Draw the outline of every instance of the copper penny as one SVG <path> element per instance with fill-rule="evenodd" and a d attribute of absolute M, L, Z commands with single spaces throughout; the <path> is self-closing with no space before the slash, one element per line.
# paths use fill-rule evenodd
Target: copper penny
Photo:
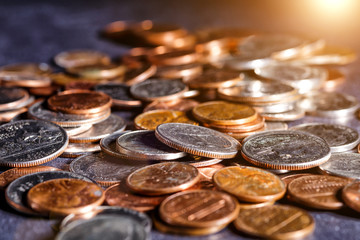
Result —
<path fill-rule="evenodd" d="M 165 162 L 144 167 L 135 171 L 128 176 L 127 180 L 127 184 L 130 189 L 136 192 L 148 195 L 159 195 L 177 192 L 188 188 L 195 184 L 200 178 L 197 168 L 191 165 L 181 163 L 173 162 Z"/>
<path fill-rule="evenodd" d="M 116 206 L 133 209 L 142 212 L 151 210 L 157 207 L 167 196 L 148 196 L 136 194 L 131 191 L 126 185 L 126 184 L 122 182 L 119 184 L 117 184 L 110 187 L 105 191 L 105 200 L 108 205 L 112 206 Z"/>
<path fill-rule="evenodd" d="M 260 115 L 259 114 L 255 120 L 244 124 L 234 125 L 224 125 L 208 124 L 204 124 L 204 126 L 209 127 L 215 130 L 222 132 L 242 133 L 251 132 L 255 130 L 260 130 L 258 129 L 264 128 L 265 124 L 265 119 Z"/>
<path fill-rule="evenodd" d="M 164 102 L 166 101 L 155 101 L 151 103 L 144 108 L 144 112 L 155 110 L 161 110 L 159 109 L 168 110 L 182 111 L 186 112 L 192 110 L 195 106 L 199 105 L 199 102 L 196 101 L 191 99 L 179 99 L 171 101 Z"/>
<path fill-rule="evenodd" d="M 83 78 L 92 79 L 113 79 L 123 75 L 125 73 L 126 69 L 124 65 L 110 64 L 97 64 L 95 65 L 81 66 L 67 69 L 67 72 L 77 75 Z"/>
<path fill-rule="evenodd" d="M 37 87 L 29 88 L 29 90 L 30 94 L 38 96 L 50 96 L 54 94 L 58 91 L 59 91 L 61 87 L 58 85 L 57 85 L 51 84 L 53 85 L 42 87 Z"/>
<path fill-rule="evenodd" d="M 95 85 L 95 83 L 90 81 L 86 81 L 80 80 L 82 81 L 76 81 L 67 83 L 65 86 L 65 90 L 81 89 L 84 90 L 92 90 Z"/>
<path fill-rule="evenodd" d="M 353 181 L 352 179 L 348 179 L 339 177 L 322 175 L 313 175 L 309 176 L 304 176 L 296 179 L 291 182 L 288 186 L 289 195 L 291 196 L 291 200 L 295 201 L 304 205 L 318 209 L 324 209 L 333 210 L 342 208 L 344 205 L 338 198 L 337 196 L 339 192 L 345 186 Z"/>
<path fill-rule="evenodd" d="M 127 65 L 127 69 L 124 76 L 124 83 L 129 86 L 142 82 L 156 74 L 157 68 L 156 66 L 148 63 L 139 63 L 137 64 L 132 64 L 131 66 Z"/>
<path fill-rule="evenodd" d="M 155 53 L 148 56 L 149 60 L 149 61 L 157 65 L 171 65 L 169 66 L 188 64 L 196 62 L 199 60 L 201 55 L 196 52 L 193 50 L 164 50 L 164 52 Z"/>
<path fill-rule="evenodd" d="M 203 70 L 203 65 L 199 63 L 193 63 L 189 64 L 172 66 L 159 66 L 157 69 L 156 76 L 163 78 L 176 79 L 187 78 L 185 79 L 196 77 L 202 74 Z"/>
<path fill-rule="evenodd" d="M 190 227 L 211 227 L 211 226 L 227 224 L 234 220 L 237 216 L 239 211 L 239 205 L 236 199 L 226 193 L 216 191 L 202 190 L 194 190 L 190 191 L 185 191 L 172 195 L 164 200 L 160 205 L 159 212 L 161 219 L 169 224 Z"/>
<path fill-rule="evenodd" d="M 102 64 L 106 64 L 110 63 L 110 57 L 106 54 L 98 51 L 92 50 L 87 50 L 83 49 L 85 50 L 74 50 L 58 53 L 54 58 L 55 63 L 59 66 L 65 68 L 70 68 L 82 66 L 92 65 L 102 63 Z"/>
<path fill-rule="evenodd" d="M 218 188 L 231 194 L 235 196 L 240 200 L 248 202 L 263 202 L 277 200 L 283 197 L 286 190 L 285 185 L 278 176 L 267 171 L 258 168 L 243 166 L 231 166 L 218 170 L 213 176 L 213 180 L 215 184 Z"/>
<path fill-rule="evenodd" d="M 346 205 L 355 210 L 358 212 L 360 212 L 360 182 L 358 181 L 354 181 L 343 188 L 342 193 L 342 198 L 346 204 Z"/>
<path fill-rule="evenodd" d="M 284 176 L 282 176 L 280 177 L 283 182 L 284 182 L 287 187 L 289 183 L 296 179 L 301 177 L 306 176 L 313 175 L 309 173 L 300 173 L 298 174 L 292 174 Z"/>
<path fill-rule="evenodd" d="M 111 107 L 112 101 L 110 97 L 104 93 L 84 90 L 68 90 L 51 97 L 48 100 L 48 104 L 51 109 L 56 111 L 60 111 L 65 113 L 78 114 L 93 114 L 101 112 Z"/>
<path fill-rule="evenodd" d="M 200 174 L 200 180 L 212 180 L 212 178 L 214 174 L 216 171 L 225 167 L 225 165 L 219 163 L 210 166 L 202 167 L 198 167 L 198 170 Z"/>
<path fill-rule="evenodd" d="M 30 207 L 36 211 L 43 213 L 52 213 L 58 215 L 65 215 L 73 213 L 85 213 L 102 204 L 104 200 L 104 194 L 102 189 L 98 186 L 96 184 L 76 179 L 54 179 L 40 183 L 29 190 L 27 196 Z"/>

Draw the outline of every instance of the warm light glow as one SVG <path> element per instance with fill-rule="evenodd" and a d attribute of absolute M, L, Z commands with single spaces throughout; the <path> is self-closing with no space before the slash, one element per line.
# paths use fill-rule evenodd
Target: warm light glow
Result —
<path fill-rule="evenodd" d="M 324 12 L 335 14 L 335 13 L 340 14 L 346 14 L 347 11 L 350 11 L 353 4 L 354 0 L 313 0 L 314 4 L 316 4 L 318 8 L 319 8 Z"/>

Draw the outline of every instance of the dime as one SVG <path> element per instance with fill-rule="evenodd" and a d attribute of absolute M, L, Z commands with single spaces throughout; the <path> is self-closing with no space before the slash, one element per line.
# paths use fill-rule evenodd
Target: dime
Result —
<path fill-rule="evenodd" d="M 232 166 L 230 167 L 226 167 L 219 170 L 213 175 L 213 179 L 214 183 L 218 188 L 231 194 L 235 196 L 239 199 L 243 201 L 250 202 L 259 202 L 274 201 L 282 198 L 286 190 L 285 185 L 278 176 L 267 171 L 258 168 L 242 166 Z"/>
<path fill-rule="evenodd" d="M 127 185 L 131 190 L 141 194 L 150 195 L 162 195 L 177 192 L 188 188 L 195 184 L 200 178 L 199 173 L 196 167 L 187 164 L 175 162 L 164 162 L 162 163 L 155 164 L 148 166 L 146 166 L 140 169 L 136 170 L 128 176 L 126 181 Z"/>
<path fill-rule="evenodd" d="M 360 179 L 360 154 L 356 153 L 333 153 L 328 161 L 324 163 L 319 166 L 320 171 L 324 173 L 338 176 L 343 177 L 355 179 Z"/>
<path fill-rule="evenodd" d="M 38 165 L 52 160 L 60 155 L 66 149 L 68 142 L 68 137 L 64 129 L 57 125 L 52 123 L 38 120 L 20 120 L 0 126 L 0 166 L 17 167 L 28 167 Z"/>
<path fill-rule="evenodd" d="M 69 73 L 80 76 L 80 77 L 90 79 L 113 79 L 121 76 L 125 73 L 126 69 L 127 68 L 123 65 L 114 64 L 110 63 L 111 64 L 100 64 L 92 65 L 80 66 L 66 69 Z"/>
<path fill-rule="evenodd" d="M 337 198 L 339 191 L 345 186 L 354 180 L 339 177 L 319 175 L 312 175 L 310 176 L 305 176 L 295 179 L 289 183 L 288 188 L 289 195 L 291 196 L 291 200 L 295 201 L 299 203 L 313 208 L 320 209 L 326 209 L 330 210 L 339 209 L 345 205 Z"/>
<path fill-rule="evenodd" d="M 18 178 L 8 185 L 7 190 L 6 188 L 5 194 L 6 200 L 9 205 L 16 210 L 22 213 L 34 215 L 42 214 L 34 211 L 27 206 L 26 200 L 26 196 L 29 190 L 34 186 L 45 181 L 53 179 L 68 178 L 73 178 L 87 181 L 92 182 L 93 181 L 84 176 L 69 172 L 61 171 L 47 171 L 43 172 L 29 174 Z"/>
<path fill-rule="evenodd" d="M 319 165 L 327 161 L 330 157 L 330 148 L 326 142 L 321 138 L 306 132 L 298 131 L 285 130 L 283 131 L 267 131 L 255 134 L 247 138 L 242 147 L 242 156 L 248 161 L 258 166 L 274 169 L 278 169 L 297 170 L 311 168 Z"/>
<path fill-rule="evenodd" d="M 310 234 L 314 231 L 315 224 L 314 220 L 310 214 L 303 210 L 295 207 L 283 205 L 273 205 L 258 208 L 241 210 L 239 215 L 234 224 L 237 229 L 248 234 L 268 239 L 295 239 L 302 238 Z"/>
<path fill-rule="evenodd" d="M 360 212 L 360 183 L 359 181 L 355 181 L 345 186 L 342 191 L 342 198 L 346 204 L 346 205 L 355 210 L 358 212 Z"/>
<path fill-rule="evenodd" d="M 54 58 L 55 63 L 59 66 L 67 69 L 68 68 L 72 68 L 76 67 L 92 65 L 99 64 L 99 63 L 106 64 L 110 63 L 110 57 L 106 54 L 98 51 L 90 50 L 72 50 L 70 51 L 62 52 L 56 55 Z"/>
<path fill-rule="evenodd" d="M 156 129 L 155 134 L 158 139 L 162 142 L 176 149 L 195 155 L 214 158 L 230 158 L 234 157 L 237 153 L 240 146 L 239 142 L 233 138 L 227 135 L 211 129 L 203 127 L 188 124 L 178 123 L 166 123 L 159 125 Z"/>
<path fill-rule="evenodd" d="M 61 155 L 61 157 L 75 158 L 83 155 L 86 154 L 94 152 L 98 152 L 102 150 L 101 149 L 98 143 L 69 143 L 66 149 Z"/>
<path fill-rule="evenodd" d="M 0 111 L 10 110 L 14 109 L 18 109 L 19 107 L 18 105 L 22 103 L 27 101 L 29 99 L 29 95 L 27 91 L 23 89 L 19 88 L 11 87 L 0 87 Z"/>
<path fill-rule="evenodd" d="M 146 106 L 143 111 L 145 112 L 155 110 L 162 110 L 160 109 L 167 110 L 182 111 L 186 112 L 191 110 L 200 103 L 196 101 L 191 99 L 176 99 L 178 100 L 168 101 L 167 102 L 161 101 L 155 101 Z"/>
<path fill-rule="evenodd" d="M 270 113 L 262 112 L 261 115 L 266 121 L 293 121 L 298 120 L 304 117 L 305 117 L 305 111 L 302 109 L 297 107 L 293 109 L 292 110 L 283 112 L 275 113 Z"/>
<path fill-rule="evenodd" d="M 148 160 L 168 160 L 177 159 L 182 157 L 187 154 L 179 151 L 168 146 L 157 139 L 155 135 L 154 131 L 148 130 L 139 130 L 124 134 L 119 137 L 116 142 L 116 148 L 120 153 L 137 158 Z"/>
<path fill-rule="evenodd" d="M 290 129 L 293 130 L 304 131 L 313 134 L 322 138 L 327 142 L 330 147 L 331 152 L 342 152 L 350 150 L 356 147 L 360 141 L 360 137 L 358 132 L 354 129 L 346 126 L 333 124 L 313 123 L 308 124 L 304 124 L 295 126 Z"/>
<path fill-rule="evenodd" d="M 225 193 L 216 191 L 202 190 L 194 190 L 190 191 L 186 191 L 175 194 L 168 197 L 161 203 L 159 210 L 159 214 L 162 220 L 169 224 L 190 227 L 197 227 L 202 228 L 228 224 L 236 218 L 239 212 L 239 205 L 236 199 Z"/>

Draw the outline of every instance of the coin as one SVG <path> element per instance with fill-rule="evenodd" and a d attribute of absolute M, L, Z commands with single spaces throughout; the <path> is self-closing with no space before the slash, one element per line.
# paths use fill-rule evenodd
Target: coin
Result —
<path fill-rule="evenodd" d="M 323 173 L 343 177 L 355 179 L 360 179 L 360 154 L 356 153 L 333 153 L 328 161 L 324 163 L 319 166 L 319 170 Z"/>
<path fill-rule="evenodd" d="M 276 113 L 270 113 L 262 112 L 261 115 L 266 121 L 293 121 L 298 120 L 304 117 L 305 117 L 305 112 L 303 109 L 296 107 L 295 108 L 289 111 L 282 112 Z"/>
<path fill-rule="evenodd" d="M 144 167 L 140 169 L 136 170 L 128 176 L 126 181 L 127 185 L 131 190 L 141 194 L 150 195 L 160 195 L 177 192 L 188 188 L 195 184 L 200 178 L 199 173 L 196 167 L 187 164 L 175 162 L 163 162 Z"/>
<path fill-rule="evenodd" d="M 50 66 L 46 63 L 14 63 L 16 64 L 11 64 L 3 66 L 0 69 L 0 74 L 1 76 L 5 76 L 8 74 L 26 73 L 43 74 L 47 74 L 52 72 L 52 70 Z"/>
<path fill-rule="evenodd" d="M 163 48 L 162 51 L 156 52 L 154 52 L 148 56 L 149 61 L 156 65 L 165 65 L 170 66 L 188 64 L 194 63 L 199 61 L 201 55 L 196 52 L 193 50 L 176 50 Z"/>
<path fill-rule="evenodd" d="M 359 203 L 360 195 L 360 182 L 356 181 L 353 182 L 345 186 L 342 191 L 342 198 L 346 204 L 348 206 L 358 212 L 360 212 L 360 201 Z"/>
<path fill-rule="evenodd" d="M 157 72 L 157 68 L 156 66 L 149 63 L 141 63 L 137 64 L 132 64 L 131 66 L 127 65 L 127 69 L 124 75 L 124 83 L 129 86 L 142 82 L 153 76 Z"/>
<path fill-rule="evenodd" d="M 113 79 L 118 77 L 123 76 L 127 68 L 123 65 L 114 64 L 110 63 L 111 64 L 100 64 L 81 66 L 66 69 L 69 73 L 80 76 L 80 77 L 90 79 Z"/>
<path fill-rule="evenodd" d="M 345 77 L 343 73 L 339 70 L 334 68 L 327 68 L 328 73 L 328 77 L 326 81 L 323 83 L 322 88 L 323 89 L 326 91 L 331 91 L 329 92 L 336 90 L 336 88 L 343 84 L 345 81 Z"/>
<path fill-rule="evenodd" d="M 232 132 L 230 133 L 242 133 L 249 132 L 261 129 L 264 127 L 265 122 L 264 118 L 260 115 L 258 115 L 256 119 L 250 122 L 244 124 L 234 125 L 224 125 L 208 124 L 204 123 L 204 126 L 209 127 L 215 130 L 226 133 Z"/>
<path fill-rule="evenodd" d="M 68 135 L 69 136 L 73 136 L 79 134 L 80 134 L 87 131 L 88 130 L 92 127 L 92 124 L 86 124 L 79 126 L 67 127 L 63 127 L 66 132 Z"/>
<path fill-rule="evenodd" d="M 339 177 L 319 175 L 312 175 L 310 176 L 305 176 L 295 179 L 289 183 L 288 188 L 288 192 L 292 200 L 304 205 L 314 208 L 319 209 L 324 209 L 333 210 L 342 208 L 344 205 L 337 197 L 340 190 L 345 186 L 354 180 Z"/>
<path fill-rule="evenodd" d="M 0 123 L 6 123 L 11 121 L 16 117 L 22 114 L 27 112 L 27 109 L 25 108 L 19 108 L 21 109 L 17 109 L 8 111 L 0 112 Z"/>
<path fill-rule="evenodd" d="M 0 126 L 0 165 L 11 167 L 28 167 L 38 165 L 50 161 L 58 156 L 66 149 L 68 142 L 68 137 L 64 129 L 57 125 L 52 123 L 38 120 L 22 120 L 5 124 Z"/>
<path fill-rule="evenodd" d="M 156 76 L 161 77 L 159 78 L 179 79 L 185 78 L 187 79 L 192 78 L 198 76 L 203 73 L 203 68 L 202 64 L 198 63 L 192 63 L 190 64 L 179 65 L 171 66 L 158 66 L 157 69 Z"/>
<path fill-rule="evenodd" d="M 162 220 L 169 224 L 190 227 L 198 227 L 200 228 L 216 226 L 227 224 L 234 220 L 237 216 L 239 212 L 239 205 L 236 199 L 225 193 L 216 191 L 204 190 L 194 190 L 190 191 L 186 191 L 175 194 L 168 197 L 161 203 L 159 210 L 159 214 Z"/>
<path fill-rule="evenodd" d="M 106 54 L 98 51 L 92 50 L 87 50 L 83 49 L 85 50 L 74 50 L 62 52 L 58 54 L 54 57 L 54 61 L 58 66 L 68 69 L 66 68 L 71 68 L 75 67 L 92 65 L 101 63 L 106 64 L 110 63 L 110 57 Z"/>
<path fill-rule="evenodd" d="M 279 130 L 287 130 L 288 128 L 288 124 L 284 122 L 265 122 L 265 129 L 266 131 Z"/>
<path fill-rule="evenodd" d="M 159 125 L 156 129 L 155 134 L 158 139 L 162 142 L 174 148 L 194 155 L 213 158 L 231 158 L 235 156 L 240 146 L 239 142 L 233 138 L 227 135 L 211 129 L 199 126 L 192 125 L 188 124 L 178 123 L 166 123 Z"/>
<path fill-rule="evenodd" d="M 342 152 L 350 150 L 356 147 L 360 141 L 360 137 L 358 132 L 354 129 L 343 125 L 332 124 L 316 123 L 311 123 L 309 124 L 303 124 L 292 127 L 291 130 L 304 131 L 315 135 L 320 137 L 324 139 L 330 147 L 332 153 L 335 152 Z"/>
<path fill-rule="evenodd" d="M 223 164 L 217 163 L 218 164 L 214 164 L 209 166 L 199 167 L 197 167 L 200 174 L 200 179 L 208 180 L 212 180 L 212 178 L 214 174 L 216 171 L 225 167 Z"/>
<path fill-rule="evenodd" d="M 78 179 L 67 178 L 69 179 L 54 179 L 43 182 L 36 185 L 29 190 L 27 194 L 28 205 L 35 211 L 46 214 L 52 214 L 64 216 L 73 213 L 86 213 L 97 206 L 101 205 L 104 200 L 104 194 L 102 189 L 97 185 L 93 183 Z"/>
<path fill-rule="evenodd" d="M 154 101 L 146 106 L 143 111 L 145 112 L 155 110 L 162 110 L 160 109 L 167 110 L 182 111 L 186 112 L 191 110 L 200 103 L 196 101 L 191 99 L 178 99 L 176 100 L 170 101 L 164 102 L 166 101 Z"/>
<path fill-rule="evenodd" d="M 82 81 L 76 80 L 78 81 L 73 81 L 66 84 L 64 88 L 66 89 L 64 90 L 72 90 L 77 89 L 88 90 L 92 90 L 95 85 L 95 83 L 90 81 Z"/>
<path fill-rule="evenodd" d="M 282 176 L 280 177 L 283 182 L 284 182 L 286 186 L 292 181 L 295 179 L 305 176 L 308 176 L 313 174 L 307 173 L 298 173 L 296 174 L 292 174 L 284 176 Z"/>
<path fill-rule="evenodd" d="M 44 75 L 40 75 L 33 73 L 18 73 L 16 74 L 12 74 L 4 76 L 0 76 L 0 80 L 3 86 L 15 87 L 29 87 L 27 88 L 36 87 L 47 87 L 51 85 L 51 80 L 48 76 Z"/>
<path fill-rule="evenodd" d="M 155 135 L 154 131 L 148 130 L 137 130 L 122 135 L 117 139 L 116 144 L 116 148 L 120 153 L 137 158 L 148 160 L 168 160 L 177 159 L 182 157 L 187 154 L 179 151 L 168 146 L 157 139 Z"/>
<path fill-rule="evenodd" d="M 177 159 L 176 162 L 182 163 L 189 164 L 198 168 L 209 166 L 222 162 L 222 159 L 202 157 L 194 155 L 188 155 L 184 157 Z"/>
<path fill-rule="evenodd" d="M 84 180 L 89 182 L 93 181 L 84 176 L 69 172 L 61 171 L 45 171 L 47 172 L 42 172 L 29 174 L 18 178 L 9 184 L 5 192 L 6 201 L 9 205 L 17 211 L 27 214 L 36 215 L 42 214 L 37 212 L 36 212 L 29 208 L 26 202 L 26 196 L 29 190 L 34 186 L 45 181 L 53 179 L 66 178 L 72 178 Z"/>
<path fill-rule="evenodd" d="M 97 84 L 100 82 L 104 82 L 98 79 L 84 78 L 83 78 L 63 73 L 54 73 L 49 75 L 50 79 L 51 77 L 52 82 L 58 85 L 65 86 L 67 86 L 79 83 L 86 83 L 87 86 L 89 86 L 89 84 Z"/>
<path fill-rule="evenodd" d="M 67 147 L 63 153 L 62 152 L 61 157 L 74 158 L 81 156 L 89 153 L 102 151 L 98 143 L 69 143 Z"/>
<path fill-rule="evenodd" d="M 310 214 L 303 210 L 292 206 L 282 205 L 274 205 L 257 208 L 242 210 L 234 223 L 235 227 L 240 231 L 251 235 L 268 239 L 296 239 L 305 237 L 314 231 L 315 224 L 314 220 Z"/>
<path fill-rule="evenodd" d="M 298 131 L 285 130 L 281 131 L 267 131 L 255 134 L 247 138 L 242 147 L 242 156 L 248 161 L 256 165 L 267 168 L 278 169 L 297 170 L 311 168 L 319 165 L 327 161 L 330 157 L 330 148 L 326 142 L 321 138 L 306 132 Z"/>
<path fill-rule="evenodd" d="M 214 183 L 218 188 L 231 194 L 235 196 L 239 199 L 243 201 L 250 202 L 264 202 L 277 200 L 283 197 L 286 190 L 285 185 L 278 176 L 267 171 L 258 168 L 242 166 L 232 166 L 230 167 L 226 167 L 219 170 L 213 175 L 213 179 Z"/>
<path fill-rule="evenodd" d="M 27 101 L 29 98 L 29 93 L 25 90 L 20 88 L 10 87 L 0 87 L 0 111 L 10 110 L 19 108 L 18 105 L 22 103 Z"/>

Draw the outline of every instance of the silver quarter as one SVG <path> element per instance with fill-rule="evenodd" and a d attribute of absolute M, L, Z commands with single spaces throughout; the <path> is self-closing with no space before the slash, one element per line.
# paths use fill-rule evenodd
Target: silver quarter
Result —
<path fill-rule="evenodd" d="M 334 153 L 326 163 L 320 165 L 319 168 L 321 172 L 332 175 L 356 179 L 360 179 L 360 154 L 356 153 Z"/>

